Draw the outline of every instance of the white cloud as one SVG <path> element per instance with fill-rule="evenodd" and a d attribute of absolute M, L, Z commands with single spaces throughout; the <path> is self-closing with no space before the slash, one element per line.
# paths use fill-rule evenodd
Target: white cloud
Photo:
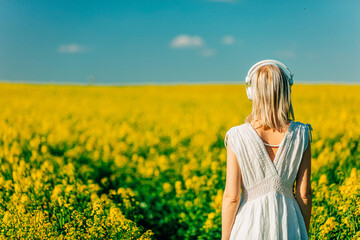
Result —
<path fill-rule="evenodd" d="M 78 53 L 83 52 L 85 51 L 85 47 L 81 46 L 77 44 L 73 43 L 74 44 L 67 44 L 69 45 L 64 44 L 59 46 L 58 48 L 58 52 L 63 53 Z"/>
<path fill-rule="evenodd" d="M 276 52 L 276 56 L 280 58 L 286 58 L 284 59 L 295 58 L 296 56 L 296 52 L 295 52 L 291 50 L 280 50 Z"/>
<path fill-rule="evenodd" d="M 204 57 L 211 57 L 215 55 L 216 51 L 213 49 L 204 48 L 203 50 L 202 48 L 201 55 Z"/>
<path fill-rule="evenodd" d="M 235 40 L 233 36 L 229 35 L 225 36 L 222 38 L 222 43 L 226 45 L 231 45 L 233 44 Z"/>
<path fill-rule="evenodd" d="M 204 42 L 202 38 L 201 37 L 196 35 L 192 36 L 184 34 L 182 34 L 177 36 L 171 41 L 170 46 L 173 48 L 187 48 L 200 47 L 204 46 Z"/>
<path fill-rule="evenodd" d="M 208 48 L 206 46 L 204 41 L 200 36 L 196 35 L 192 36 L 184 34 L 181 34 L 177 36 L 170 42 L 170 46 L 173 48 L 183 48 L 199 49 L 199 50 L 198 54 L 203 57 L 210 57 L 214 56 L 216 52 L 214 49 Z"/>

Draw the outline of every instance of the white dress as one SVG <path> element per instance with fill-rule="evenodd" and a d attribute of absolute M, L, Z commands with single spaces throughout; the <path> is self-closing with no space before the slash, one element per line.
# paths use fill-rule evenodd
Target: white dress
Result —
<path fill-rule="evenodd" d="M 231 128 L 226 132 L 224 143 L 226 148 L 227 137 L 229 143 L 237 158 L 240 168 L 242 176 L 241 186 L 242 190 L 241 198 L 235 221 L 230 236 L 230 240 L 240 239 L 253 240 L 269 239 L 274 240 L 287 239 L 291 240 L 304 239 L 308 239 L 305 223 L 299 206 L 294 196 L 294 183 L 304 151 L 306 150 L 309 138 L 312 129 L 310 124 L 305 124 L 298 122 L 291 121 L 287 131 L 272 162 L 267 152 L 262 140 L 250 123 L 245 123 Z"/>

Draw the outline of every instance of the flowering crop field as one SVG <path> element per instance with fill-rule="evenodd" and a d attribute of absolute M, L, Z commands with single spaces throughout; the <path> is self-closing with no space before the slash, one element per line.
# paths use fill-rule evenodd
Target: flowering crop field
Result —
<path fill-rule="evenodd" d="M 221 208 L 226 169 L 226 150 L 224 144 L 225 133 L 230 127 L 242 124 L 251 110 L 251 102 L 247 100 L 244 85 L 189 85 L 167 86 L 81 86 L 17 84 L 1 83 L 0 91 L 0 238 L 44 239 L 221 239 Z M 312 173 L 313 207 L 310 231 L 311 239 L 360 239 L 360 93 L 360 85 L 293 85 L 292 93 L 295 121 L 312 124 Z"/>

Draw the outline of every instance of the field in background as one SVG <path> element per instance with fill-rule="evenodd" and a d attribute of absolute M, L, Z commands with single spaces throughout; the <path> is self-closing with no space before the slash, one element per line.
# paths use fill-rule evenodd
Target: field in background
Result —
<path fill-rule="evenodd" d="M 22 238 L 36 237 L 89 238 L 138 239 L 221 239 L 221 207 L 225 178 L 226 164 L 225 133 L 230 127 L 241 124 L 251 109 L 251 102 L 246 99 L 244 85 L 155 86 L 111 87 L 89 86 L 65 86 L 10 84 L 0 84 L 0 235 L 7 238 L 16 236 Z M 295 121 L 309 123 L 313 126 L 312 160 L 313 215 L 311 225 L 311 239 L 360 239 L 360 127 L 360 86 L 322 85 L 294 85 L 292 90 Z"/>

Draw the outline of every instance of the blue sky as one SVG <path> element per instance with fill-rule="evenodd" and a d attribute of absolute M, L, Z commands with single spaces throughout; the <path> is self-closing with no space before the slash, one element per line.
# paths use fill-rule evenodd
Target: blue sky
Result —
<path fill-rule="evenodd" d="M 142 83 L 157 82 L 162 83 L 185 82 L 243 82 L 248 69 L 256 62 L 265 59 L 276 59 L 285 63 L 294 74 L 294 82 L 360 82 L 360 2 L 356 0 L 340 1 L 326 0 L 306 1 L 186 0 L 161 0 L 77 1 L 1 0 L 0 5 L 0 80 L 13 81 L 54 82 L 86 82 L 90 80 L 100 84 Z"/>

